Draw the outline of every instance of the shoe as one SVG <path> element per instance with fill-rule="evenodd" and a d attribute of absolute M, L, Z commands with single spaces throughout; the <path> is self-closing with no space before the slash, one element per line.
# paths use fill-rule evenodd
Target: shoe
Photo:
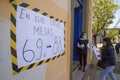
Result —
<path fill-rule="evenodd" d="M 83 70 L 83 72 L 88 72 L 85 70 Z"/>
<path fill-rule="evenodd" d="M 82 65 L 80 65 L 79 70 L 82 70 Z"/>
<path fill-rule="evenodd" d="M 83 68 L 83 72 L 86 72 L 85 67 Z"/>

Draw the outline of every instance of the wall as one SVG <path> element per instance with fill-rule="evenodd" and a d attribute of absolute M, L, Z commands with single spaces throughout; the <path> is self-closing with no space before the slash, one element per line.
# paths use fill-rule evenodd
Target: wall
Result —
<path fill-rule="evenodd" d="M 10 46 L 10 22 L 11 4 L 10 5 L 9 0 L 1 0 L 0 5 L 1 5 L 0 10 L 1 11 L 0 16 L 0 46 L 1 44 L 0 49 L 0 80 L 71 80 L 69 79 L 70 69 L 70 28 L 71 30 L 70 21 L 71 16 L 70 12 L 71 8 L 71 4 L 70 0 L 63 0 L 65 1 L 57 0 L 33 0 L 19 0 L 20 2 L 24 2 L 29 4 L 37 8 L 38 8 L 43 11 L 49 13 L 47 14 L 52 15 L 62 20 L 66 21 L 65 30 L 65 55 L 59 58 L 45 64 L 43 64 L 25 71 L 13 76 L 12 73 L 12 69 L 11 58 L 10 53 L 11 55 Z"/>
<path fill-rule="evenodd" d="M 82 27 L 83 25 L 82 31 L 87 33 L 89 41 L 90 44 L 92 44 L 92 13 L 93 9 L 92 11 L 93 5 L 92 7 L 93 3 L 93 0 L 83 0 L 84 2 L 83 8 L 84 6 L 83 12 L 83 16 Z M 92 50 L 90 50 L 89 50 L 88 54 L 89 53 L 87 57 L 88 57 L 87 63 L 88 62 L 90 64 L 92 60 Z M 90 46 L 91 48 L 92 49 L 92 47 Z"/>

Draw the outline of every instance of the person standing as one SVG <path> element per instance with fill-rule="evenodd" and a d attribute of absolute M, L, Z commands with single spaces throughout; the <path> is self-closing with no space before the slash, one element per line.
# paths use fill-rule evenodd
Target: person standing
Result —
<path fill-rule="evenodd" d="M 118 42 L 115 46 L 116 53 L 119 54 L 120 44 L 120 40 L 119 43 Z"/>
<path fill-rule="evenodd" d="M 77 44 L 78 48 L 79 61 L 80 65 L 79 70 L 82 70 L 83 67 L 83 72 L 86 72 L 85 68 L 87 63 L 87 50 L 88 40 L 86 36 L 86 33 L 84 32 L 82 32 Z"/>
<path fill-rule="evenodd" d="M 112 80 L 116 80 L 114 75 L 113 70 L 115 66 L 116 62 L 115 55 L 115 51 L 111 41 L 110 38 L 104 38 L 103 40 L 103 44 L 104 48 L 103 46 L 101 53 L 102 51 L 101 56 L 102 61 L 106 64 L 106 65 L 101 74 L 100 80 L 106 80 L 107 75 L 109 75 L 111 79 Z"/>

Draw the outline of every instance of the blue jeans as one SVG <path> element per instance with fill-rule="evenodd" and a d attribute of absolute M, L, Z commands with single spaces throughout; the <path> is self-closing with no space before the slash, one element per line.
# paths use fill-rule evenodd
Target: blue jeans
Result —
<path fill-rule="evenodd" d="M 100 80 L 106 80 L 107 75 L 109 75 L 111 79 L 112 80 L 116 80 L 116 79 L 113 72 L 114 66 L 110 66 L 106 67 L 102 72 L 101 75 Z"/>

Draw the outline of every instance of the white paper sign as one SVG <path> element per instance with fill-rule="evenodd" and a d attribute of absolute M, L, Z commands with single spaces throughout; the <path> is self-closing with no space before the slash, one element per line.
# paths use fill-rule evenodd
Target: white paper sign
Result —
<path fill-rule="evenodd" d="M 58 22 L 54 20 L 42 15 L 38 13 L 23 7 L 19 6 L 17 6 L 17 10 L 16 25 L 16 44 L 17 50 L 18 68 L 19 68 L 33 63 L 48 59 L 49 58 L 56 56 L 60 54 L 64 53 L 64 23 Z"/>

